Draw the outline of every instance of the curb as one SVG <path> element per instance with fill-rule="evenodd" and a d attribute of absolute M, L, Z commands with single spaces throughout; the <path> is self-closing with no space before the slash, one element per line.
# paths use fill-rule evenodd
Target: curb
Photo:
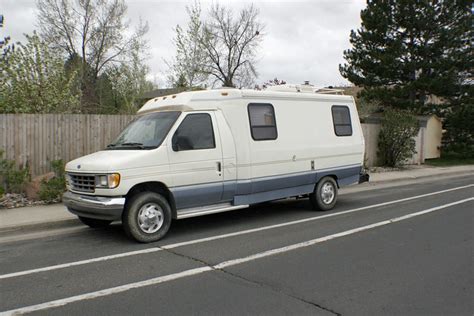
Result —
<path fill-rule="evenodd" d="M 435 174 L 431 174 L 416 176 L 406 177 L 391 179 L 376 181 L 369 181 L 369 183 L 380 184 L 387 183 L 391 183 L 401 181 L 405 181 L 422 179 L 435 177 L 439 177 L 446 178 L 455 177 L 461 175 L 473 175 L 474 177 L 474 170 L 460 170 L 462 171 L 446 172 Z"/>
<path fill-rule="evenodd" d="M 0 237 L 11 234 L 15 234 L 28 233 L 38 231 L 71 227 L 82 226 L 84 225 L 76 218 L 70 218 L 66 219 L 61 219 L 44 222 L 36 222 L 0 227 Z M 448 178 L 459 176 L 459 175 L 474 176 L 474 170 L 470 171 L 462 170 L 464 171 L 446 172 L 442 173 L 399 178 L 377 181 L 369 181 L 366 186 L 353 186 L 347 187 L 347 193 L 351 193 L 375 189 L 371 185 L 384 185 L 382 184 L 396 186 L 397 182 L 401 182 L 413 180 L 427 179 L 435 177 Z"/>
<path fill-rule="evenodd" d="M 45 222 L 39 222 L 27 223 L 19 225 L 12 225 L 0 227 L 0 236 L 18 233 L 28 233 L 43 230 L 55 229 L 69 227 L 80 226 L 83 224 L 77 219 L 59 219 L 61 220 L 56 220 Z"/>

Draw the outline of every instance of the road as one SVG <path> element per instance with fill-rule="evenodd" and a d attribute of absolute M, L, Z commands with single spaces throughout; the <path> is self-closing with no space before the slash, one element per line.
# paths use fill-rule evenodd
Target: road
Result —
<path fill-rule="evenodd" d="M 308 200 L 288 200 L 258 205 L 244 210 L 176 221 L 165 239 L 153 244 L 137 244 L 126 239 L 119 224 L 105 229 L 84 229 L 77 232 L 39 238 L 0 243 L 0 313 L 9 314 L 14 312 L 50 315 L 136 314 L 185 315 L 243 315 L 474 315 L 474 178 L 470 175 L 436 180 L 432 178 L 391 187 L 375 186 L 366 191 L 349 190 L 341 194 L 336 208 L 329 212 L 311 212 Z"/>

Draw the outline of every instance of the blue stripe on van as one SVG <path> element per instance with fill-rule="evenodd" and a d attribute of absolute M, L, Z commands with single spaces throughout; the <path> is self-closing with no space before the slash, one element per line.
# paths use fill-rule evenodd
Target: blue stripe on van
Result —
<path fill-rule="evenodd" d="M 257 178 L 250 180 L 227 181 L 196 185 L 183 186 L 170 188 L 176 202 L 176 208 L 180 209 L 233 201 L 235 205 L 251 204 L 293 196 L 307 194 L 312 192 L 315 184 L 323 177 L 329 175 L 334 175 L 337 177 L 339 186 L 343 186 L 353 184 L 358 182 L 361 169 L 361 165 L 351 165 L 337 168 L 331 168 L 314 171 L 304 172 L 282 175 Z"/>

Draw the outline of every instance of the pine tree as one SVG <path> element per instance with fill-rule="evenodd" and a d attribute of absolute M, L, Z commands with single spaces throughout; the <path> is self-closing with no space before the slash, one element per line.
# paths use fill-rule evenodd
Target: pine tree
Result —
<path fill-rule="evenodd" d="M 431 1 L 423 0 L 419 1 L 403 0 L 398 1 L 388 0 L 368 1 L 367 6 L 361 13 L 362 25 L 357 31 L 352 30 L 350 35 L 351 49 L 344 51 L 344 57 L 347 63 L 339 66 L 342 75 L 354 84 L 365 87 L 363 94 L 367 99 L 380 101 L 384 105 L 412 109 L 419 113 L 440 111 L 439 107 L 431 103 L 429 96 L 436 96 L 452 105 L 466 99 L 466 95 L 472 92 L 467 83 L 467 79 L 473 77 L 473 56 L 471 44 L 472 29 L 471 2 L 462 0 L 458 1 L 449 0 Z"/>

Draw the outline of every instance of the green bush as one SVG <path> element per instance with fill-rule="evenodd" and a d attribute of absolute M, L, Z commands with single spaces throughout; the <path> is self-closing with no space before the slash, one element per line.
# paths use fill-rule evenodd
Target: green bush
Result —
<path fill-rule="evenodd" d="M 415 153 L 415 142 L 414 138 L 417 134 L 419 129 L 418 121 L 414 115 L 407 111 L 388 108 L 384 112 L 384 116 L 382 120 L 381 129 L 378 138 L 378 154 L 379 162 L 382 166 L 395 167 L 402 165 L 404 161 Z"/>
<path fill-rule="evenodd" d="M 24 192 L 24 188 L 30 177 L 29 170 L 27 167 L 23 168 L 18 168 L 14 161 L 8 160 L 3 158 L 3 152 L 4 151 L 0 150 L 0 183 L 2 188 L 4 192 L 13 193 L 20 193 Z"/>
<path fill-rule="evenodd" d="M 61 160 L 55 160 L 51 162 L 51 166 L 56 176 L 48 181 L 43 180 L 40 186 L 40 189 L 38 194 L 40 199 L 44 201 L 49 202 L 60 201 L 63 193 L 66 189 L 64 173 L 64 162 Z"/>

